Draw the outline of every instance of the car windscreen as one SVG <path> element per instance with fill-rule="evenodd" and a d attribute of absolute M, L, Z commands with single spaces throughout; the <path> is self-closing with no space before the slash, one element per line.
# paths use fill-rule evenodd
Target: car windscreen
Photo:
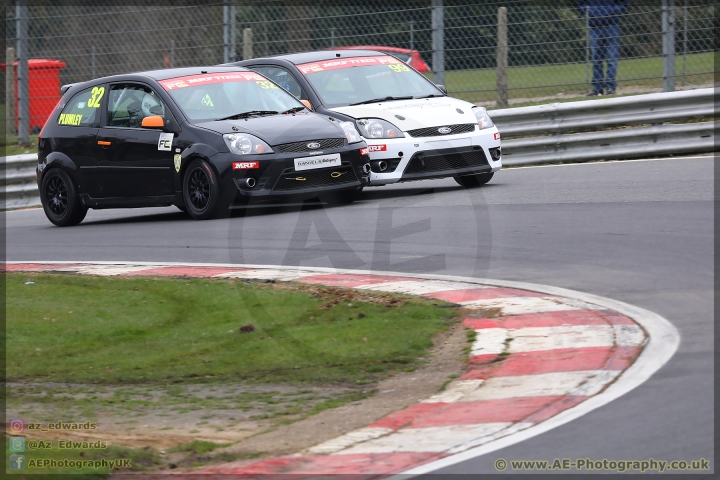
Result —
<path fill-rule="evenodd" d="M 297 99 L 264 77 L 254 72 L 228 72 L 196 75 L 180 77 L 159 81 L 160 85 L 169 93 L 191 122 L 197 123 L 252 111 L 269 111 L 284 112 L 290 109 L 304 106 Z"/>
<path fill-rule="evenodd" d="M 327 106 L 332 108 L 379 98 L 412 96 L 416 98 L 434 94 L 438 95 L 442 94 L 429 80 L 394 57 L 383 55 L 379 56 L 345 58 L 297 65 L 298 70 L 304 75 Z"/>

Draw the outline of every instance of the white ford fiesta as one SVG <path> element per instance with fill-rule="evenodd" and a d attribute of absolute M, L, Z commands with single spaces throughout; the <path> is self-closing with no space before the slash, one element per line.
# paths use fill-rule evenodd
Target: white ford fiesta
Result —
<path fill-rule="evenodd" d="M 487 183 L 502 166 L 500 134 L 484 108 L 449 96 L 442 85 L 435 85 L 424 76 L 397 58 L 375 51 L 353 50 L 327 50 L 240 61 L 234 64 L 250 68 L 273 80 L 277 85 L 291 92 L 307 106 L 340 122 L 350 143 L 359 140 L 358 132 L 367 143 L 371 167 L 370 186 L 433 178 L 452 177 L 462 186 L 475 187 Z"/>

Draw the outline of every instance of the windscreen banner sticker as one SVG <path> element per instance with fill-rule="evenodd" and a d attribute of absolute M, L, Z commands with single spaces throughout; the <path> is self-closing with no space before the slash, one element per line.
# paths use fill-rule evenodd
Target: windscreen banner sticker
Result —
<path fill-rule="evenodd" d="M 368 151 L 371 152 L 377 152 L 386 151 L 386 145 L 382 144 L 383 145 L 368 145 Z"/>
<path fill-rule="evenodd" d="M 223 73 L 188 76 L 159 81 L 162 87 L 167 91 L 200 85 L 231 82 L 262 81 L 268 80 L 255 72 L 235 72 L 233 73 Z"/>
<path fill-rule="evenodd" d="M 161 133 L 159 138 L 158 145 L 158 151 L 171 151 L 172 143 L 174 135 L 173 133 Z"/>
<path fill-rule="evenodd" d="M 297 68 L 304 74 L 309 74 L 326 71 L 361 66 L 367 66 L 390 65 L 402 64 L 402 62 L 394 57 L 384 55 L 382 56 L 360 57 L 355 57 L 342 59 L 308 63 L 297 65 Z"/>
<path fill-rule="evenodd" d="M 259 162 L 257 161 L 252 161 L 250 162 L 233 162 L 232 167 L 233 170 L 240 170 L 255 169 L 259 168 Z"/>

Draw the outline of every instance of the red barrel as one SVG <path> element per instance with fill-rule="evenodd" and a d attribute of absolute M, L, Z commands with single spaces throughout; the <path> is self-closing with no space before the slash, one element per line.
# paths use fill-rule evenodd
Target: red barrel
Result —
<path fill-rule="evenodd" d="M 28 59 L 29 95 L 29 111 L 30 119 L 29 128 L 31 133 L 38 133 L 61 97 L 60 90 L 60 69 L 66 67 L 66 63 L 53 59 Z M 15 116 L 17 129 L 18 97 L 17 72 L 18 62 L 15 62 Z M 6 64 L 1 64 L 2 70 L 6 68 Z"/>

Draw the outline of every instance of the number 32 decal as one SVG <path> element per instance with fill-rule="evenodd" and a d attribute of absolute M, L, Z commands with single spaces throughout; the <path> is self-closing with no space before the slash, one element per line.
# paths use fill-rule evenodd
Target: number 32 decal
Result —
<path fill-rule="evenodd" d="M 87 104 L 89 108 L 90 107 L 99 108 L 100 106 L 100 102 L 103 96 L 105 89 L 104 87 L 93 87 L 91 93 L 92 95 Z"/>

